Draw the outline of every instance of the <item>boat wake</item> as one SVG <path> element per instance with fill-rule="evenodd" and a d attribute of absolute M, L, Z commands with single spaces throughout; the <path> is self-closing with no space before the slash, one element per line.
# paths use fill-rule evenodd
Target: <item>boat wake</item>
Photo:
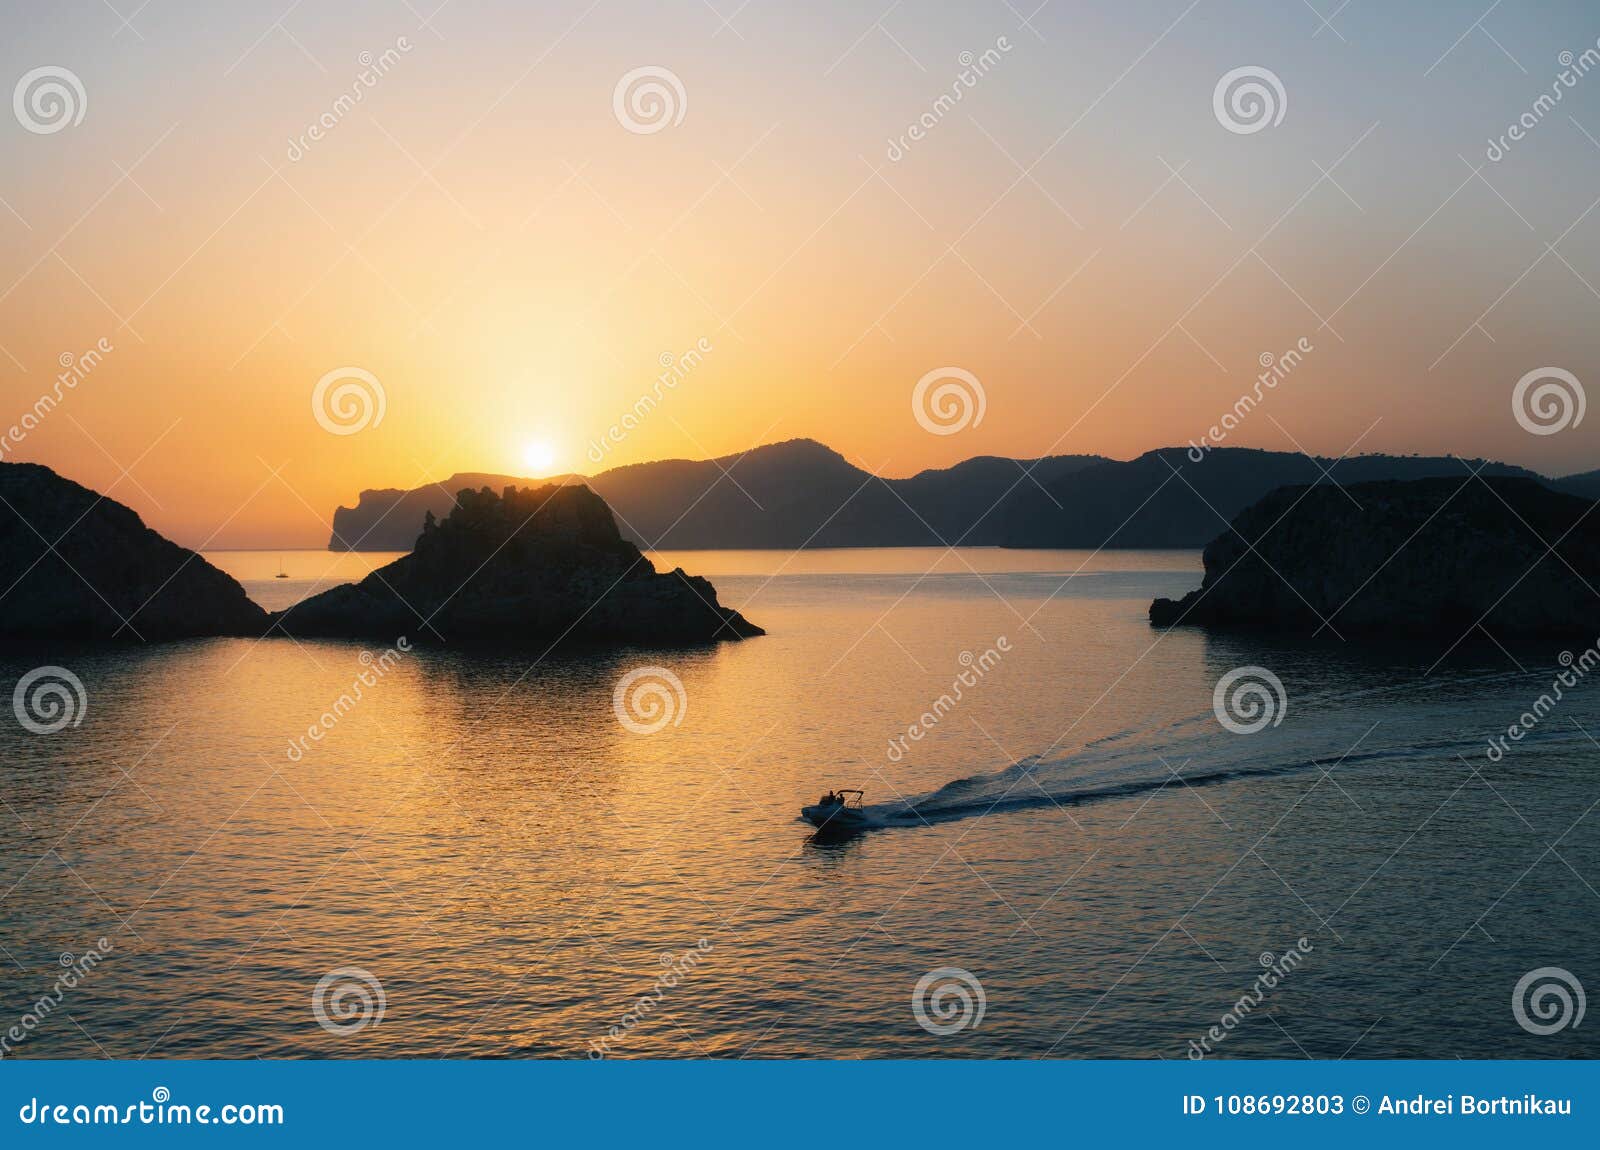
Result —
<path fill-rule="evenodd" d="M 999 811 L 1013 811 L 1041 807 L 1069 807 L 1154 792 L 1174 786 L 1204 787 L 1238 780 L 1289 775 L 1337 765 L 1334 761 L 1315 760 L 1275 765 L 1223 767 L 1210 770 L 1171 771 L 1163 777 L 1132 778 L 1119 781 L 1088 781 L 1063 789 L 1049 787 L 1041 776 L 1041 762 L 1028 758 L 996 773 L 956 780 L 922 797 L 874 805 L 863 809 L 870 828 L 907 827 L 959 820 Z M 1350 764 L 1408 757 L 1401 752 L 1350 755 L 1342 761 Z M 1435 751 L 1416 749 L 1410 757 L 1425 757 Z"/>
<path fill-rule="evenodd" d="M 1318 771 L 1329 772 L 1415 763 L 1485 764 L 1486 737 L 1495 730 L 1484 716 L 1498 714 L 1514 719 L 1524 706 L 1529 674 L 1506 671 L 1445 683 L 1415 681 L 1296 699 L 1297 721 L 1243 736 L 1222 729 L 1211 712 L 1190 716 L 1146 732 L 1128 729 L 1087 742 L 1066 754 L 1048 759 L 1033 755 L 996 771 L 959 778 L 927 793 L 862 806 L 860 830 L 924 826 L 1001 812 L 1053 807 L 1063 808 L 1148 794 L 1172 787 L 1204 787 Z M 1527 733 L 1521 746 L 1582 750 L 1589 740 L 1579 727 L 1551 722 Z"/>

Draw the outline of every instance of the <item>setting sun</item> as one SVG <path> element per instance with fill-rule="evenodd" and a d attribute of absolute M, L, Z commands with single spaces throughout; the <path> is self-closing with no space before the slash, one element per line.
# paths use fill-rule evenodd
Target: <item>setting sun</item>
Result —
<path fill-rule="evenodd" d="M 544 440 L 531 440 L 523 445 L 521 459 L 523 464 L 541 476 L 554 466 L 556 455 L 555 450 L 549 442 Z"/>

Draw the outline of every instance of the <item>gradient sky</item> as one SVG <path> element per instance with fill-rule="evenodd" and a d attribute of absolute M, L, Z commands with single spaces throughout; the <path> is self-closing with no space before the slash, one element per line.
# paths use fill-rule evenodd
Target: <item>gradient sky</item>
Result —
<path fill-rule="evenodd" d="M 44 64 L 71 69 L 87 93 L 82 122 L 41 135 L 0 114 L 0 421 L 9 425 L 51 387 L 60 361 L 106 340 L 115 350 L 5 458 L 38 461 L 133 506 L 156 528 L 191 546 L 322 546 L 333 508 L 365 487 L 414 486 L 464 470 L 593 472 L 585 448 L 651 387 L 662 358 L 706 340 L 713 350 L 605 463 L 736 453 L 758 443 L 811 435 L 869 469 L 898 477 L 979 454 L 1101 453 L 1121 457 L 1199 437 L 1251 386 L 1259 358 L 1307 339 L 1315 349 L 1228 442 L 1336 455 L 1348 449 L 1492 456 L 1558 474 L 1600 466 L 1600 414 L 1553 435 L 1533 436 L 1512 417 L 1511 389 L 1530 370 L 1559 366 L 1589 384 L 1600 378 L 1600 195 L 1600 68 L 1491 164 L 1485 149 L 1557 81 L 1559 55 L 1595 46 L 1600 14 L 1583 3 L 1375 3 L 1157 0 L 1136 4 L 896 4 L 828 2 L 480 2 L 403 0 L 326 4 L 70 0 L 9 8 L 0 64 L 6 90 Z M 987 397 L 983 423 L 943 437 L 924 430 L 910 407 L 916 380 L 942 366 L 971 371 Z M 1271 69 L 1287 92 L 1282 122 L 1249 135 L 1226 131 L 1212 109 L 1217 80 L 1241 65 Z M 333 436 L 312 415 L 316 381 L 343 366 L 372 372 L 386 398 L 382 424 Z M 612 110 L 618 80 L 647 64 L 670 69 L 684 87 L 683 120 L 646 135 L 627 131 Z M 1011 49 L 898 161 L 885 153 L 976 57 L 1004 38 Z M 362 53 L 379 54 L 411 45 L 338 123 L 291 160 L 291 143 L 358 83 Z"/>

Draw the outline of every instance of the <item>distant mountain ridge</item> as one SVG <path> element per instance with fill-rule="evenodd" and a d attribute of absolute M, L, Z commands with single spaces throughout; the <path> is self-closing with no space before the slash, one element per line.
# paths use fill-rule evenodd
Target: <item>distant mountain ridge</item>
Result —
<path fill-rule="evenodd" d="M 1005 546 L 1051 548 L 1200 548 L 1225 530 L 1234 517 L 1278 487 L 1464 477 L 1477 470 L 1486 477 L 1530 478 L 1553 488 L 1560 485 L 1521 467 L 1488 461 L 1443 457 L 1367 455 L 1338 459 L 1317 459 L 1300 453 L 1241 448 L 1216 448 L 1196 460 L 1188 449 L 1164 447 L 1127 462 L 1108 461 L 1028 490 L 1020 489 L 1007 504 L 1005 515 Z"/>
<path fill-rule="evenodd" d="M 977 456 L 949 469 L 925 471 L 907 479 L 881 479 L 816 441 L 796 439 L 713 460 L 667 460 L 616 467 L 593 477 L 561 476 L 544 482 L 584 483 L 613 508 L 623 536 L 641 546 L 680 549 L 929 546 L 962 539 L 969 545 L 995 545 L 1002 541 L 999 509 L 1007 490 L 1051 480 L 1105 460 L 1097 456 L 1061 456 L 1026 461 Z M 330 550 L 410 550 L 429 511 L 439 518 L 449 513 L 460 490 L 534 485 L 538 482 L 495 474 L 461 473 L 444 482 L 410 490 L 363 490 L 356 507 L 335 510 Z"/>
<path fill-rule="evenodd" d="M 1566 476 L 1554 481 L 1553 486 L 1560 490 L 1570 494 L 1580 495 L 1590 499 L 1600 499 L 1600 469 Z"/>
<path fill-rule="evenodd" d="M 1200 548 L 1217 535 L 1234 516 L 1278 487 L 1328 482 L 1349 483 L 1457 477 L 1478 469 L 1486 477 L 1526 478 L 1586 498 L 1600 497 L 1600 471 L 1553 480 L 1513 465 L 1454 457 L 1368 455 L 1337 459 L 1243 448 L 1216 448 L 1197 460 L 1184 448 L 1161 448 L 1125 462 L 1085 454 L 1022 460 L 985 456 L 904 479 L 885 479 L 863 470 L 815 440 L 795 439 L 712 460 L 665 460 L 617 467 L 588 478 L 568 475 L 537 481 L 490 473 L 462 473 L 421 488 L 363 490 L 355 507 L 339 507 L 334 515 L 330 550 L 403 551 L 412 548 L 427 513 L 448 516 L 460 491 L 548 482 L 585 484 L 612 506 L 623 537 L 645 548 L 698 549 L 970 545 L 1051 548 Z"/>

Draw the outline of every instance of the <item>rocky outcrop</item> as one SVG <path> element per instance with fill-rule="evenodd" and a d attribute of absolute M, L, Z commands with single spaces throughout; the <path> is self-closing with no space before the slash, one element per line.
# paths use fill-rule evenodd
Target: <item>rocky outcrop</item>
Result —
<path fill-rule="evenodd" d="M 1531 479 L 1463 477 L 1458 478 L 1279 488 L 1238 515 L 1227 530 L 1205 546 L 1203 586 L 1180 600 L 1156 599 L 1149 612 L 1156 626 L 1264 627 L 1313 634 L 1327 624 L 1341 633 L 1463 635 L 1480 624 L 1494 637 L 1573 636 L 1592 639 L 1600 625 L 1600 516 L 1589 499 L 1554 491 Z"/>
<path fill-rule="evenodd" d="M 239 583 L 198 556 L 149 529 L 132 509 L 32 463 L 0 463 L 0 636 L 12 638 L 100 638 L 132 641 L 211 635 L 260 635 L 267 626 L 267 613 L 248 598 Z"/>
<path fill-rule="evenodd" d="M 508 487 L 498 495 L 488 488 L 459 492 L 447 517 L 437 521 L 429 511 L 411 553 L 377 570 L 359 583 L 342 585 L 306 600 L 273 617 L 283 631 L 300 636 L 409 636 L 415 639 L 580 639 L 669 646 L 764 634 L 735 611 L 720 606 L 711 583 L 678 570 L 660 575 L 634 544 L 622 538 L 606 501 L 584 486 L 553 484 L 526 490 Z"/>

